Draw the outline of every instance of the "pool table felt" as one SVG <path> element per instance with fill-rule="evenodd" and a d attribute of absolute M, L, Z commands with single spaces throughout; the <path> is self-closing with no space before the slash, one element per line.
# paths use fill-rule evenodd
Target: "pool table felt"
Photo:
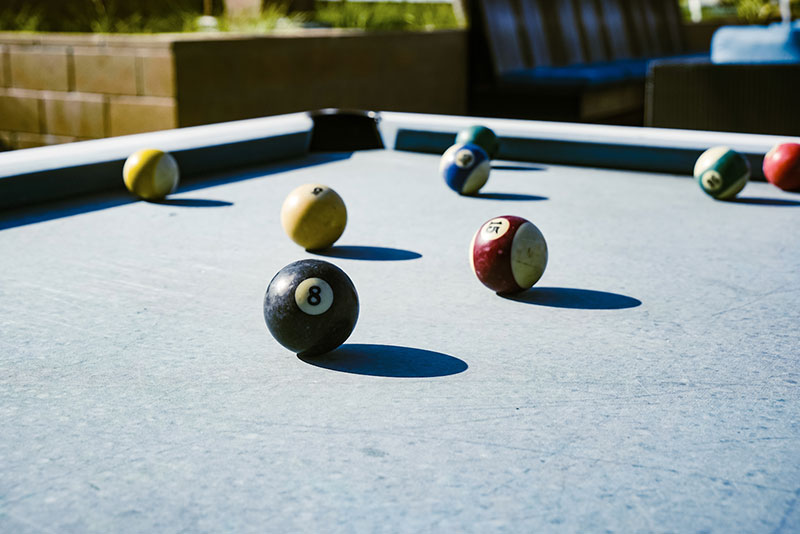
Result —
<path fill-rule="evenodd" d="M 713 202 L 689 177 L 498 161 L 481 198 L 463 198 L 450 191 L 437 175 L 438 156 L 379 150 L 337 155 L 322 154 L 244 172 L 218 175 L 180 190 L 171 204 L 153 204 L 112 196 L 44 217 L 19 215 L 0 234 L 0 531 L 322 531 L 686 531 L 800 530 L 800 456 L 798 419 L 800 250 L 794 229 L 800 221 L 800 199 L 759 182 L 748 184 L 739 203 Z M 361 317 L 347 345 L 326 357 L 303 361 L 276 344 L 264 325 L 261 307 L 266 284 L 282 266 L 308 256 L 330 260 L 351 275 L 361 298 Z M 483 287 L 469 269 L 468 244 L 481 223 L 503 213 L 523 216 L 541 228 L 550 249 L 549 265 L 537 287 L 515 299 L 501 298 Z M 307 182 L 326 182 L 344 197 L 350 216 L 344 235 L 326 257 L 305 252 L 283 235 L 279 220 L 281 202 L 294 187 Z"/>

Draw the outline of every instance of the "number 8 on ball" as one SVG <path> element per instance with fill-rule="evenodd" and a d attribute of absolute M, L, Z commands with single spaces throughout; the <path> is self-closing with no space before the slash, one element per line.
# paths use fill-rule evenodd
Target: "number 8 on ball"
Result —
<path fill-rule="evenodd" d="M 343 343 L 354 329 L 359 313 L 359 304 L 357 292 L 351 280 L 342 270 L 330 263 L 319 260 L 301 260 L 288 265 L 279 271 L 271 281 L 265 294 L 263 310 L 266 324 L 273 337 L 283 346 L 301 356 L 312 356 L 331 351 Z"/>

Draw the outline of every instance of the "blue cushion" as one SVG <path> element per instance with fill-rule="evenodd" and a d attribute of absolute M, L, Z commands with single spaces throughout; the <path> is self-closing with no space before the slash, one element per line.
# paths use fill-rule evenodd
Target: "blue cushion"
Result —
<path fill-rule="evenodd" d="M 612 84 L 626 81 L 631 78 L 630 74 L 621 66 L 611 63 L 591 64 L 550 67 L 538 67 L 508 72 L 500 77 L 501 83 L 513 86 L 570 87 L 575 88 L 592 87 Z"/>
<path fill-rule="evenodd" d="M 653 58 L 631 58 L 629 59 L 617 60 L 616 63 L 622 67 L 633 77 L 639 79 L 643 79 L 646 77 L 649 65 Z"/>
<path fill-rule="evenodd" d="M 708 54 L 685 54 L 669 56 L 642 58 L 636 58 L 616 60 L 613 63 L 622 67 L 633 77 L 637 79 L 645 79 L 648 73 L 650 64 L 654 61 L 661 61 L 665 60 L 670 61 L 686 62 L 697 61 L 708 61 Z"/>
<path fill-rule="evenodd" d="M 630 81 L 644 81 L 647 75 L 650 63 L 655 60 L 687 61 L 708 60 L 708 54 L 688 54 L 675 56 L 652 58 L 633 58 L 586 64 L 581 64 L 553 67 L 538 67 L 508 72 L 500 77 L 500 83 L 508 87 L 559 87 L 577 89 L 607 85 Z"/>
<path fill-rule="evenodd" d="M 713 35 L 711 47 L 711 62 L 718 63 L 800 63 L 800 20 L 792 24 L 786 23 L 777 23 L 766 26 L 727 26 L 719 28 Z"/>

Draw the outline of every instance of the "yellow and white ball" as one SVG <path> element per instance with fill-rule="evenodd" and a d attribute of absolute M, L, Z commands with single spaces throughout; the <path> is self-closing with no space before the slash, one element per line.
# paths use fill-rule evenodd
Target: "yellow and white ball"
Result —
<path fill-rule="evenodd" d="M 177 162 L 171 154 L 155 149 L 142 149 L 133 153 L 126 161 L 123 168 L 123 177 L 125 185 L 129 191 L 140 198 L 150 201 L 160 200 L 176 190 L 179 183 L 179 170 Z"/>
<path fill-rule="evenodd" d="M 347 220 L 347 211 L 343 200 L 334 190 L 327 186 L 320 184 L 305 184 L 293 190 L 284 201 L 281 211 L 281 224 L 287 235 L 295 242 L 307 250 L 323 249 L 331 246 L 342 234 L 345 228 Z"/>

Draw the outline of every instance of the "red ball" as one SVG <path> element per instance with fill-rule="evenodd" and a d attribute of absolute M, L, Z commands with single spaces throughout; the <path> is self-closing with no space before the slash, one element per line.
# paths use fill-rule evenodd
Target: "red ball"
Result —
<path fill-rule="evenodd" d="M 788 191 L 795 191 L 800 190 L 800 144 L 796 143 L 783 143 L 775 146 L 768 152 L 764 159 L 762 168 L 765 176 L 768 181 L 783 190 Z"/>
<path fill-rule="evenodd" d="M 500 216 L 492 219 L 483 224 L 473 238 L 470 249 L 471 266 L 479 280 L 486 286 L 499 293 L 512 293 L 528 289 L 540 279 L 546 267 L 548 254 L 545 239 L 537 227 L 525 219 L 517 216 Z"/>

